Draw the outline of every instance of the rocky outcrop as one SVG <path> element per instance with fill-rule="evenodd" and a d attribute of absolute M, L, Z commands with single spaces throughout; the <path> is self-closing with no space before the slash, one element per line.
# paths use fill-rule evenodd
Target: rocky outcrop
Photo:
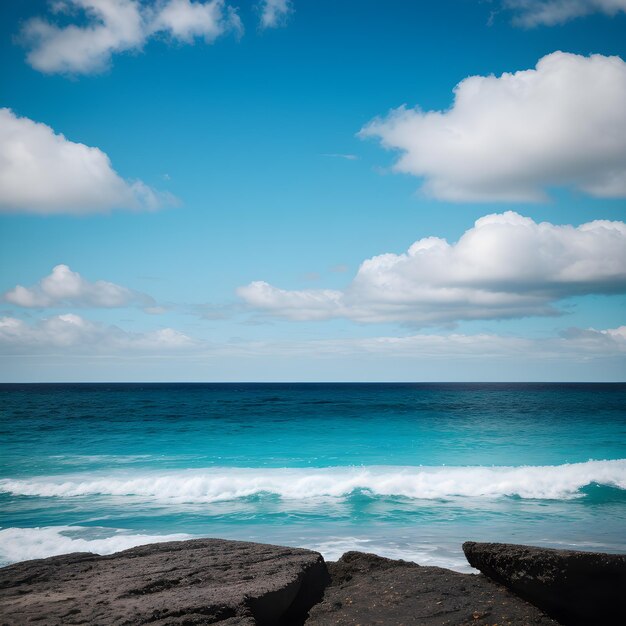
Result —
<path fill-rule="evenodd" d="M 564 624 L 578 625 L 597 624 L 626 624 L 626 555 L 613 555 L 600 553 L 559 550 L 507 544 L 465 542 L 462 546 L 469 563 L 491 579 L 506 586 L 521 597 L 533 603 Z"/>
<path fill-rule="evenodd" d="M 320 554 L 307 550 L 261 544 L 213 539 L 202 539 L 142 546 L 107 556 L 79 553 L 20 563 L 0 569 L 0 626 L 16 626 L 35 622 L 42 626 L 81 624 L 124 626 L 150 624 L 154 626 L 212 624 L 223 626 L 371 626 L 375 625 L 464 626 L 519 626 L 567 624 L 626 624 L 623 595 L 626 588 L 626 556 L 554 550 L 504 544 L 465 543 L 463 547 L 470 563 L 486 575 L 466 574 L 350 551 L 336 562 L 326 564 Z"/>
<path fill-rule="evenodd" d="M 306 624 L 311 626 L 400 625 L 438 626 L 445 625 L 474 625 L 529 626 L 534 624 L 553 625 L 557 623 L 534 606 L 520 599 L 503 587 L 482 576 L 463 574 L 437 567 L 420 566 L 414 563 L 387 559 L 371 554 L 348 552 L 335 563 L 328 563 L 333 581 L 324 594 L 323 601 L 312 609 Z"/>
<path fill-rule="evenodd" d="M 95 624 L 108 625 L 151 624 L 155 626 L 182 624 L 218 624 L 222 626 L 242 626 L 290 624 L 302 623 L 310 607 L 320 599 L 329 579 L 326 565 L 318 552 L 260 544 L 211 539 L 143 545 L 108 556 L 79 553 L 20 563 L 0 569 L 0 624 L 15 625 L 36 622 L 43 625 Z"/>

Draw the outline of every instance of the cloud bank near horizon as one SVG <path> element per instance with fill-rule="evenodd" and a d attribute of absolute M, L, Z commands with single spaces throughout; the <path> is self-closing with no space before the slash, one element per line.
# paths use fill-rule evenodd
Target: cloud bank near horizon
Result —
<path fill-rule="evenodd" d="M 39 320 L 30 324 L 20 319 L 8 316 L 0 318 L 0 346 L 3 354 L 59 354 L 118 354 L 125 356 L 141 355 L 145 353 L 187 351 L 196 344 L 190 337 L 172 328 L 163 328 L 155 331 L 136 333 L 125 331 L 116 326 L 110 326 L 97 322 L 92 322 L 74 313 L 67 313 Z"/>
<path fill-rule="evenodd" d="M 558 51 L 541 58 L 534 69 L 493 76 L 470 76 L 454 87 L 454 104 L 446 111 L 423 111 L 402 106 L 364 126 L 359 133 L 360 138 L 378 138 L 383 147 L 402 153 L 392 169 L 423 179 L 423 192 L 437 199 L 459 202 L 534 202 L 547 200 L 549 187 L 571 188 L 597 198 L 626 198 L 626 63 L 620 58 L 596 54 L 588 57 Z"/>
<path fill-rule="evenodd" d="M 613 294 L 626 292 L 626 222 L 598 220 L 577 226 L 539 223 L 512 211 L 482 217 L 453 244 L 439 237 L 426 237 L 418 240 L 404 253 L 378 255 L 364 261 L 350 284 L 343 290 L 318 289 L 292 290 L 281 289 L 263 281 L 255 281 L 238 289 L 238 294 L 251 309 L 269 316 L 299 321 L 344 318 L 359 322 L 401 322 L 419 326 L 444 325 L 465 320 L 488 320 L 562 314 L 555 304 L 569 297 L 593 294 Z"/>
<path fill-rule="evenodd" d="M 108 358 L 121 360 L 126 363 L 138 359 L 140 363 L 147 357 L 175 359 L 179 364 L 186 363 L 202 372 L 210 363 L 214 366 L 229 360 L 233 364 L 247 367 L 273 360 L 280 362 L 294 362 L 293 374 L 298 377 L 298 366 L 305 371 L 316 362 L 332 363 L 357 358 L 362 366 L 368 362 L 379 365 L 386 362 L 424 364 L 436 362 L 477 363 L 491 367 L 499 361 L 516 367 L 526 362 L 574 361 L 591 368 L 596 360 L 626 360 L 626 326 L 604 329 L 571 327 L 557 334 L 539 338 L 483 332 L 474 334 L 460 333 L 424 333 L 401 336 L 379 336 L 360 338 L 337 338 L 302 340 L 240 340 L 217 343 L 195 338 L 170 326 L 143 332 L 132 332 L 116 326 L 90 320 L 76 313 L 64 313 L 40 319 L 27 321 L 11 316 L 0 316 L 0 360 L 21 357 L 54 358 L 53 365 L 64 359 Z"/>

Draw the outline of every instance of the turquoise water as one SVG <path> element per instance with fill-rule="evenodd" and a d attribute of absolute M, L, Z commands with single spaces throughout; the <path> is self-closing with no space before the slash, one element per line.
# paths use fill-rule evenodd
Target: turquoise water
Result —
<path fill-rule="evenodd" d="M 626 552 L 626 385 L 498 384 L 280 384 L 148 385 L 0 385 L 0 563 L 79 550 L 107 553 L 149 541 L 207 535 L 313 547 L 333 559 L 350 548 L 463 570 L 467 568 L 459 545 L 465 540 L 503 541 Z"/>

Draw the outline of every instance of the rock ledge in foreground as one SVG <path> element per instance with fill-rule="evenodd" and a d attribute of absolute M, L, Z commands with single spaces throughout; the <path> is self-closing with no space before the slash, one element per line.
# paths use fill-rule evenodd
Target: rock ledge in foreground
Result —
<path fill-rule="evenodd" d="M 242 626 L 292 624 L 302 623 L 310 607 L 320 599 L 329 579 L 327 568 L 320 554 L 307 550 L 261 544 L 213 539 L 201 539 L 146 545 L 107 556 L 78 553 L 20 563 L 0 569 L 0 624 L 18 625 L 33 622 L 43 625 L 97 624 L 104 625 L 150 624 L 156 626 L 183 624 L 188 625 L 217 623 L 221 626 Z"/>
<path fill-rule="evenodd" d="M 579 625 L 588 624 L 626 624 L 626 555 L 621 555 L 542 548 L 510 544 L 465 542 L 462 546 L 469 563 L 491 579 L 504 585 L 520 596 L 545 611 L 563 624 Z"/>
<path fill-rule="evenodd" d="M 496 624 L 503 626 L 556 626 L 556 622 L 536 607 L 519 598 L 505 588 L 480 575 L 464 574 L 437 567 L 420 566 L 415 563 L 388 559 L 371 554 L 347 552 L 337 562 L 328 564 L 332 579 L 322 601 L 311 610 L 306 626 L 371 626 L 375 625 L 396 626 L 492 626 Z"/>

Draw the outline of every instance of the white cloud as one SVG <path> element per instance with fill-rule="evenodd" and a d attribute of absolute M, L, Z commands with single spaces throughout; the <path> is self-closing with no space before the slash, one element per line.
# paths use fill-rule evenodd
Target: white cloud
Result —
<path fill-rule="evenodd" d="M 571 328 L 565 331 L 562 335 L 562 340 L 575 341 L 579 349 L 590 348 L 594 348 L 599 345 L 603 345 L 607 347 L 618 346 L 621 351 L 626 352 L 626 325 L 612 329 L 597 330 L 593 328 L 582 329 L 578 328 Z"/>
<path fill-rule="evenodd" d="M 76 314 L 69 313 L 41 320 L 32 325 L 12 317 L 0 317 L 0 343 L 3 353 L 29 353 L 42 354 L 60 350 L 83 354 L 116 353 L 123 353 L 128 350 L 137 353 L 148 353 L 164 351 L 184 351 L 194 347 L 195 343 L 191 338 L 176 330 L 169 328 L 143 333 L 130 333 L 115 326 L 107 326 L 89 321 Z"/>
<path fill-rule="evenodd" d="M 279 289 L 263 281 L 256 281 L 238 289 L 239 296 L 252 308 L 270 315 L 296 320 L 320 320 L 334 318 L 347 318 L 361 322 L 405 322 L 417 325 L 435 325 L 475 319 L 498 319 L 540 315 L 559 315 L 554 303 L 568 297 L 589 294 L 626 293 L 626 223 L 598 220 L 575 227 L 569 225 L 559 226 L 547 222 L 537 223 L 516 213 L 510 211 L 483 217 L 454 244 L 435 236 L 418 240 L 403 254 L 383 254 L 364 261 L 350 285 L 344 291 L 318 289 L 296 290 Z"/>
<path fill-rule="evenodd" d="M 72 312 L 28 323 L 13 317 L 0 317 L 0 357 L 14 358 L 18 356 L 85 357 L 111 357 L 127 359 L 164 355 L 194 364 L 203 372 L 208 364 L 234 364 L 235 380 L 242 364 L 261 363 L 265 374 L 268 361 L 304 364 L 310 362 L 345 363 L 345 359 L 358 359 L 359 365 L 370 363 L 406 363 L 425 364 L 459 362 L 487 364 L 507 363 L 511 365 L 545 361 L 576 362 L 589 365 L 598 359 L 617 359 L 621 363 L 626 356 L 626 326 L 603 330 L 572 328 L 558 336 L 539 338 L 500 335 L 489 333 L 471 334 L 417 334 L 399 337 L 389 336 L 344 339 L 251 341 L 228 342 L 217 344 L 192 338 L 172 328 L 164 328 L 156 331 L 132 333 L 119 328 L 89 321 Z"/>
<path fill-rule="evenodd" d="M 145 26 L 139 3 L 133 0 L 68 0 L 50 4 L 54 13 L 72 14 L 83 10 L 89 22 L 83 26 L 74 25 L 59 26 L 39 17 L 31 19 L 25 24 L 22 33 L 25 42 L 33 48 L 27 53 L 27 61 L 34 68 L 47 73 L 61 72 L 86 73 L 105 69 L 113 53 L 140 47 L 145 39 Z"/>
<path fill-rule="evenodd" d="M 147 295 L 110 282 L 100 280 L 93 282 L 89 282 L 78 273 L 73 271 L 66 265 L 61 264 L 54 267 L 51 274 L 41 279 L 37 285 L 29 288 L 18 285 L 3 296 L 6 301 L 18 306 L 31 308 L 76 306 L 81 307 L 111 308 L 133 306 L 140 306 L 151 312 L 156 312 L 158 308 L 153 298 Z"/>
<path fill-rule="evenodd" d="M 156 209 L 165 202 L 174 202 L 173 197 L 155 191 L 141 181 L 129 182 L 122 179 L 112 167 L 108 156 L 99 149 L 70 141 L 48 126 L 14 114 L 10 109 L 2 108 L 0 112 L 0 211 L 21 212 L 44 214 L 58 213 L 81 214 L 106 211 L 117 208 L 140 209 Z"/>
<path fill-rule="evenodd" d="M 150 37 L 161 34 L 189 43 L 196 37 L 203 37 L 208 43 L 230 30 L 241 31 L 241 23 L 235 11 L 222 0 L 197 1 L 189 0 L 161 0 L 151 4 L 135 0 L 59 0 L 50 4 L 54 13 L 72 17 L 83 13 L 87 23 L 61 26 L 39 17 L 28 20 L 22 31 L 23 40 L 30 48 L 26 59 L 33 68 L 46 73 L 62 73 L 85 74 L 103 71 L 109 66 L 112 55 L 116 53 L 140 49 Z"/>
<path fill-rule="evenodd" d="M 187 43 L 192 43 L 195 37 L 203 37 L 207 43 L 211 43 L 218 37 L 228 31 L 233 30 L 239 33 L 243 32 L 243 26 L 238 15 L 232 7 L 228 6 L 221 0 L 214 0 L 210 2 L 195 2 L 191 0 L 170 0 L 162 4 L 151 25 L 152 32 L 168 32 L 174 38 Z"/>
<path fill-rule="evenodd" d="M 613 16 L 620 12 L 626 12 L 626 0 L 503 0 L 503 7 L 514 11 L 513 24 L 529 28 L 541 25 L 551 26 L 564 23 L 573 19 L 595 13 L 601 13 L 609 16 Z"/>
<path fill-rule="evenodd" d="M 262 0 L 259 5 L 261 13 L 260 24 L 262 28 L 275 28 L 284 25 L 288 16 L 293 10 L 291 0 Z"/>
<path fill-rule="evenodd" d="M 454 103 L 449 110 L 425 112 L 404 107 L 394 110 L 385 118 L 373 120 L 360 131 L 360 137 L 378 137 L 384 147 L 403 152 L 393 168 L 397 171 L 424 178 L 424 191 L 437 198 L 454 201 L 537 201 L 545 199 L 547 187 L 571 187 L 597 197 L 626 197 L 626 64 L 621 58 L 596 55 L 588 57 L 560 52 L 555 52 L 540 59 L 535 69 L 493 76 L 472 76 L 461 81 L 454 90 Z"/>
<path fill-rule="evenodd" d="M 391 336 L 345 339 L 329 339 L 297 342 L 291 341 L 261 342 L 233 346 L 228 350 L 239 350 L 242 356 L 293 356 L 304 357 L 314 355 L 319 358 L 350 357 L 366 357 L 370 355 L 382 358 L 421 359 L 425 361 L 459 359 L 468 360 L 527 359 L 559 359 L 568 358 L 584 361 L 590 358 L 626 357 L 626 325 L 617 328 L 604 330 L 571 328 L 561 334 L 540 339 L 528 337 L 498 335 L 493 333 L 465 334 L 460 333 L 442 334 L 419 334 L 397 337 Z"/>

